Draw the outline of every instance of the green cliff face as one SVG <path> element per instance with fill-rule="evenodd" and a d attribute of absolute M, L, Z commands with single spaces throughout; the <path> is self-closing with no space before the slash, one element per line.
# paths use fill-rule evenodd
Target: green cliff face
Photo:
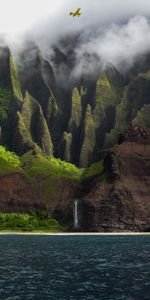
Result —
<path fill-rule="evenodd" d="M 53 147 L 50 135 L 45 118 L 44 119 L 43 113 L 41 107 L 35 99 L 28 93 L 27 92 L 22 105 L 21 111 L 17 113 L 17 117 L 18 117 L 16 130 L 14 136 L 14 140 L 13 142 L 15 151 L 21 155 L 26 152 L 26 151 L 31 149 L 38 148 L 42 149 L 42 150 L 45 155 L 49 155 L 53 153 Z"/>
<path fill-rule="evenodd" d="M 71 110 L 69 122 L 68 127 L 69 136 L 68 134 L 69 139 L 69 143 L 67 143 L 68 145 L 70 144 L 70 161 L 74 163 L 78 164 L 79 152 L 79 144 L 81 128 L 82 110 L 82 93 L 81 95 L 77 87 L 76 86 L 73 90 L 72 94 L 71 105 Z M 76 148 L 76 151 L 73 150 Z M 70 142 L 70 140 L 71 141 L 71 145 Z"/>
<path fill-rule="evenodd" d="M 64 132 L 62 143 L 61 148 L 62 146 L 62 155 L 61 155 L 66 162 L 71 162 L 72 158 L 72 134 L 70 133 Z"/>
<path fill-rule="evenodd" d="M 20 64 L 16 66 L 13 57 L 8 48 L 0 49 L 0 143 L 7 146 L 12 150 L 21 155 L 27 151 L 33 149 L 38 152 L 59 157 L 78 166 L 86 166 L 100 159 L 103 150 L 114 147 L 118 142 L 118 138 L 120 134 L 125 128 L 131 124 L 139 124 L 149 127 L 150 97 L 150 72 L 146 64 L 133 69 L 124 76 L 121 75 L 115 67 L 109 64 L 97 77 L 87 78 L 62 83 L 62 79 L 54 71 L 57 64 L 57 72 L 59 72 L 59 64 L 63 64 L 64 68 L 68 69 L 67 62 L 69 58 L 62 61 L 59 59 L 54 62 L 54 67 L 47 61 L 43 59 L 39 51 L 34 45 L 30 45 L 29 49 L 26 49 L 20 58 Z"/>
<path fill-rule="evenodd" d="M 11 56 L 10 54 L 10 72 L 12 87 L 13 93 L 16 98 L 21 101 L 23 101 L 23 98 L 21 90 L 20 84 L 17 73 L 16 72 L 14 63 L 13 58 L 12 54 Z"/>
<path fill-rule="evenodd" d="M 10 89 L 6 88 L 0 88 L 0 124 L 3 124 L 4 122 L 8 117 L 9 112 L 11 108 L 11 100 L 13 96 L 12 91 Z"/>
<path fill-rule="evenodd" d="M 146 105 L 147 104 L 144 104 L 141 110 L 139 110 L 136 117 L 132 122 L 134 124 L 138 124 L 144 127 L 146 127 L 150 128 L 150 104 Z"/>
<path fill-rule="evenodd" d="M 140 73 L 134 77 L 132 79 L 127 86 L 124 87 L 124 91 L 123 96 L 120 103 L 116 106 L 116 116 L 115 125 L 113 129 L 112 127 L 110 134 L 106 135 L 105 143 L 104 144 L 105 148 L 112 147 L 117 143 L 120 133 L 127 127 L 132 124 L 138 124 L 143 126 L 148 127 L 150 126 L 149 117 L 150 94 L 150 77 L 149 72 L 145 72 L 147 73 Z"/>
<path fill-rule="evenodd" d="M 20 99 L 14 94 L 17 93 L 17 88 L 18 90 L 18 94 L 16 95 L 19 95 L 19 82 L 15 68 L 12 56 L 9 49 L 7 48 L 0 48 L 0 125 L 1 129 L 0 140 L 1 144 L 2 144 L 6 145 L 12 149 L 13 130 L 14 128 L 14 120 L 16 116 L 17 106 L 21 105 L 20 104 Z M 18 81 L 18 86 L 17 84 Z"/>
<path fill-rule="evenodd" d="M 79 162 L 80 167 L 84 167 L 88 166 L 92 163 L 93 159 L 93 153 L 95 145 L 95 125 L 90 105 L 88 105 L 87 108 L 84 121 L 83 130 L 82 136 L 83 138 L 80 155 L 80 164 Z"/>
<path fill-rule="evenodd" d="M 72 133 L 77 130 L 79 129 L 80 125 L 82 112 L 81 101 L 81 97 L 79 92 L 77 88 L 74 88 L 73 91 L 72 95 L 72 99 L 71 114 L 69 122 L 69 129 Z"/>
<path fill-rule="evenodd" d="M 93 113 L 95 126 L 96 128 L 96 138 L 95 155 L 98 159 L 98 154 L 100 150 L 103 146 L 106 135 L 110 132 L 115 123 L 116 113 L 116 108 L 118 104 L 119 104 L 121 100 L 122 90 L 122 82 L 121 77 L 117 70 L 113 67 L 109 66 L 106 70 L 100 77 L 97 82 L 96 88 L 95 101 L 95 107 Z"/>
<path fill-rule="evenodd" d="M 12 86 L 10 72 L 10 51 L 6 46 L 5 48 L 1 47 L 0 47 L 0 87 L 4 88 L 11 89 Z"/>

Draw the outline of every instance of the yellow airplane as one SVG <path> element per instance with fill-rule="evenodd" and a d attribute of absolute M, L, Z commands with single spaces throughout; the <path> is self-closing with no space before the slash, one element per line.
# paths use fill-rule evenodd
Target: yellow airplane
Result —
<path fill-rule="evenodd" d="M 70 12 L 70 16 L 75 17 L 77 17 L 78 15 L 78 18 L 81 14 L 81 8 L 79 8 L 74 12 Z"/>

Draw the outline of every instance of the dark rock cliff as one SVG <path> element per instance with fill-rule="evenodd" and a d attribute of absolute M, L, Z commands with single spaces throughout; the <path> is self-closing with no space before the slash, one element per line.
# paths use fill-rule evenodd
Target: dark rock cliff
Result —
<path fill-rule="evenodd" d="M 109 154 L 106 158 L 104 171 L 107 175 L 107 181 L 105 178 L 102 183 L 99 179 L 95 179 L 89 190 L 83 198 L 83 218 L 82 229 L 86 231 L 149 231 L 150 229 L 150 154 L 150 133 L 149 129 L 146 129 L 135 126 L 127 129 L 122 137 L 123 141 L 117 148 L 115 152 Z"/>
<path fill-rule="evenodd" d="M 62 224 L 73 224 L 73 204 L 75 195 L 77 188 L 77 183 L 72 180 L 52 178 L 49 177 L 45 178 L 40 178 L 35 181 L 37 182 L 29 182 L 22 174 L 18 173 L 13 173 L 9 174 L 0 176 L 0 211 L 9 213 L 16 212 L 22 213 L 34 211 L 37 212 L 41 210 L 45 210 L 51 215 L 52 215 L 62 222 Z"/>

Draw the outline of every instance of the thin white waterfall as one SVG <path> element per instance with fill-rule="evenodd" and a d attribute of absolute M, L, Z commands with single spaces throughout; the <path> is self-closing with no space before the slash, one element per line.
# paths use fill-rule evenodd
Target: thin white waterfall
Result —
<path fill-rule="evenodd" d="M 78 213 L 78 200 L 75 200 L 74 203 L 74 228 L 77 229 L 79 228 L 79 224 Z"/>

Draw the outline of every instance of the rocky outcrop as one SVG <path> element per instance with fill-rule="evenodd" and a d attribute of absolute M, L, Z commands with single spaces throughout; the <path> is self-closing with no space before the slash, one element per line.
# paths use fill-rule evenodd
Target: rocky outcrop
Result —
<path fill-rule="evenodd" d="M 96 132 L 96 136 L 95 155 L 97 159 L 98 155 L 98 154 L 104 143 L 106 134 L 110 132 L 110 130 L 114 127 L 116 115 L 116 108 L 117 104 L 119 104 L 121 100 L 122 91 L 122 84 L 121 77 L 117 70 L 112 66 L 111 65 L 106 68 L 105 72 L 102 73 L 97 81 L 95 97 L 95 107 L 93 111 L 93 115 L 95 126 Z"/>
<path fill-rule="evenodd" d="M 77 183 L 70 179 L 48 178 L 40 178 L 35 181 L 37 182 L 30 182 L 20 173 L 13 173 L 9 174 L 0 176 L 0 211 L 5 212 L 21 212 L 21 213 L 33 211 L 38 211 L 44 209 L 50 214 L 54 216 L 63 223 L 71 224 L 73 219 L 73 203 L 77 187 Z"/>
<path fill-rule="evenodd" d="M 150 128 L 150 120 L 149 115 L 150 117 L 150 104 L 146 105 L 144 104 L 141 110 L 139 110 L 136 117 L 133 121 L 132 124 L 138 124 L 144 127 L 146 127 Z"/>
<path fill-rule="evenodd" d="M 72 159 L 72 134 L 70 133 L 64 132 L 64 133 L 61 146 L 62 150 L 61 156 L 66 162 L 70 162 Z"/>
<path fill-rule="evenodd" d="M 1 69 L 0 76 L 0 85 L 2 88 L 6 88 L 10 89 L 12 85 L 11 81 L 10 70 L 10 50 L 6 47 L 0 47 L 0 71 Z"/>
<path fill-rule="evenodd" d="M 93 159 L 93 153 L 95 145 L 95 126 L 94 122 L 90 105 L 88 105 L 86 111 L 85 117 L 83 125 L 82 140 L 81 150 L 80 155 L 80 161 L 79 163 L 80 167 L 85 167 L 92 163 Z"/>
<path fill-rule="evenodd" d="M 27 93 L 26 94 L 26 95 L 22 105 L 21 112 L 17 112 L 17 123 L 13 141 L 14 149 L 20 156 L 29 150 L 36 148 L 41 148 L 44 154 L 47 155 L 51 155 L 53 152 L 53 147 L 50 135 L 45 118 L 44 119 L 43 113 L 41 107 L 35 99 Z"/>
<path fill-rule="evenodd" d="M 18 100 L 16 101 L 20 101 L 22 102 L 23 100 L 23 96 L 21 90 L 20 84 L 17 72 L 16 71 L 14 62 L 13 57 L 10 53 L 10 69 L 11 81 L 13 93 L 14 97 Z"/>
<path fill-rule="evenodd" d="M 150 231 L 150 203 L 149 199 L 150 191 L 150 150 L 149 129 L 137 128 L 136 126 L 125 131 L 123 143 L 118 146 L 116 151 L 107 156 L 104 164 L 105 168 L 101 178 L 95 179 L 85 196 L 84 195 L 82 204 L 83 206 L 82 229 L 85 231 Z M 137 132 L 141 132 L 141 139 L 137 138 Z M 145 141 L 145 132 L 147 136 L 146 143 L 142 143 Z"/>
<path fill-rule="evenodd" d="M 80 144 L 81 125 L 82 119 L 82 96 L 76 87 L 75 89 L 74 87 L 72 94 L 71 110 L 69 122 L 68 127 L 68 138 L 71 134 L 70 154 L 70 162 L 72 162 L 76 164 L 78 164 L 80 149 L 79 150 Z M 68 149 L 65 149 L 65 153 L 67 150 Z M 76 149 L 76 151 L 73 150 Z M 68 145 L 67 143 L 66 145 Z"/>
<path fill-rule="evenodd" d="M 134 142 L 140 144 L 146 145 L 150 145 L 150 128 L 144 128 L 138 125 L 134 125 L 125 130 L 123 134 L 120 135 L 120 140 L 119 138 L 120 143 L 125 142 Z"/>

